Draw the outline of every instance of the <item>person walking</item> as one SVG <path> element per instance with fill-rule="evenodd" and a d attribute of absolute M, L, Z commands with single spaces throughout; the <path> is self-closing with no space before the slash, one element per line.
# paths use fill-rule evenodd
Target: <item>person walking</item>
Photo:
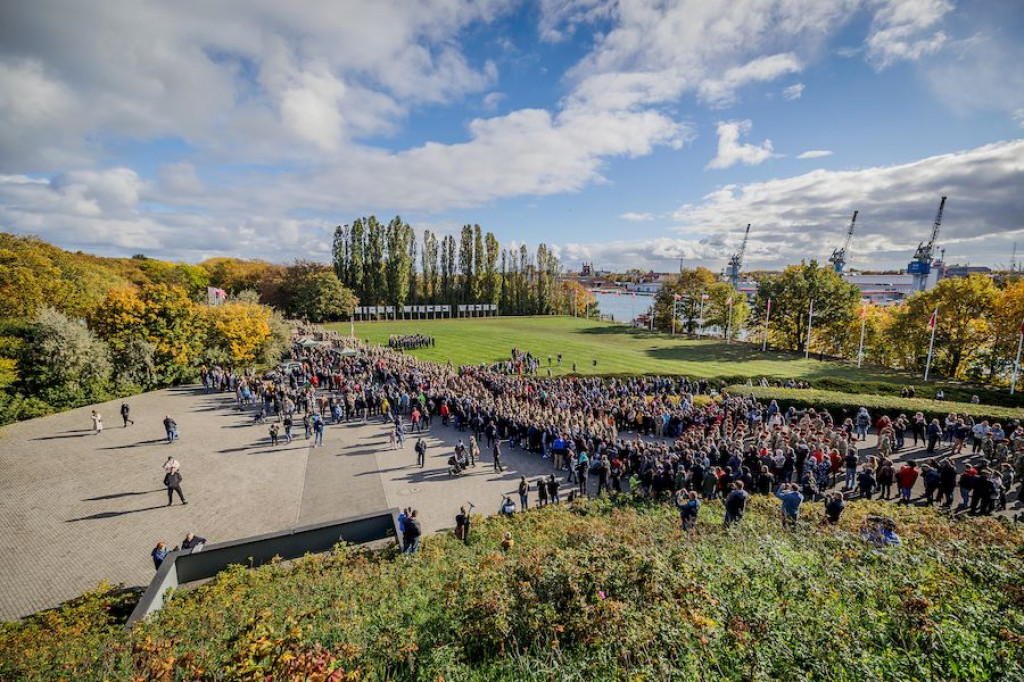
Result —
<path fill-rule="evenodd" d="M 102 433 L 103 428 L 102 417 L 96 410 L 92 410 L 91 415 L 93 434 L 96 435 Z"/>
<path fill-rule="evenodd" d="M 546 482 L 542 476 L 536 482 L 536 487 L 538 495 L 538 507 L 545 507 L 548 503 L 548 494 Z"/>
<path fill-rule="evenodd" d="M 120 409 L 120 414 L 122 418 L 123 422 L 123 428 L 125 428 L 130 424 L 134 425 L 134 421 L 130 417 L 130 407 L 126 402 L 122 402 Z"/>
<path fill-rule="evenodd" d="M 492 449 L 493 463 L 493 470 L 499 473 L 503 471 L 503 466 L 501 460 L 501 455 L 500 440 L 496 438 Z"/>
<path fill-rule="evenodd" d="M 325 426 L 323 418 L 318 414 L 314 414 L 312 418 L 312 425 L 314 436 L 314 441 L 313 446 L 314 448 L 322 446 Z"/>
<path fill-rule="evenodd" d="M 518 486 L 518 491 L 520 502 L 520 509 L 524 511 L 528 509 L 528 502 L 529 484 L 526 480 L 525 476 L 522 476 Z"/>
<path fill-rule="evenodd" d="M 427 446 L 423 438 L 418 438 L 414 447 L 417 457 L 417 463 L 420 469 L 425 466 L 425 459 Z"/>
<path fill-rule="evenodd" d="M 163 482 L 167 490 L 168 500 L 167 506 L 171 506 L 173 502 L 173 495 L 176 492 L 183 506 L 187 504 L 182 492 L 181 485 L 182 477 L 180 473 L 176 468 L 173 468 L 166 473 Z"/>
<path fill-rule="evenodd" d="M 167 438 L 168 445 L 178 439 L 178 428 L 176 422 L 169 415 L 165 415 L 163 422 Z"/>

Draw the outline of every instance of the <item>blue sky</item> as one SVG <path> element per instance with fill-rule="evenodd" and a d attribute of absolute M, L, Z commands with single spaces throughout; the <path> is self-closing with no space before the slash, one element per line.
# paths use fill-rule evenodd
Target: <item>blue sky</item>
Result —
<path fill-rule="evenodd" d="M 222 3 L 104 0 L 88 7 L 53 0 L 0 7 L 0 229 L 35 234 L 68 248 L 119 256 L 135 253 L 192 261 L 216 255 L 327 260 L 332 226 L 369 213 L 401 216 L 417 228 L 454 233 L 463 223 L 479 223 L 505 242 L 550 243 L 573 268 L 586 259 L 606 267 L 672 269 L 683 262 L 721 269 L 746 223 L 753 223 L 747 265 L 768 268 L 807 258 L 824 258 L 841 241 L 852 210 L 860 210 L 851 266 L 862 269 L 904 267 L 918 241 L 926 237 L 941 194 L 950 195 L 940 242 L 952 262 L 1007 266 L 1013 242 L 1024 238 L 1024 6 L 1011 0 L 967 2 L 948 0 L 484 0 L 318 0 L 287 5 L 267 0 Z"/>

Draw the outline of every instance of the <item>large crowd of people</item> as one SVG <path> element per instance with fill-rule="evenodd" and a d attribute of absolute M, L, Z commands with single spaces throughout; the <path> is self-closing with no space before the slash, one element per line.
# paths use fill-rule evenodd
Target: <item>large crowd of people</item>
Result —
<path fill-rule="evenodd" d="M 1024 464 L 1024 431 L 1018 419 L 1003 426 L 952 414 L 943 421 L 926 419 L 921 413 L 874 419 L 864 408 L 851 415 L 833 415 L 823 409 L 781 409 L 777 402 L 727 394 L 719 384 L 682 377 L 643 376 L 620 378 L 523 376 L 518 370 L 524 363 L 534 370 L 540 360 L 527 351 L 515 350 L 508 361 L 489 366 L 454 367 L 420 360 L 389 348 L 365 347 L 356 357 L 345 357 L 328 349 L 295 347 L 292 369 L 261 379 L 239 377 L 233 388 L 241 405 L 246 394 L 279 419 L 336 423 L 374 419 L 428 429 L 434 417 L 492 449 L 499 440 L 551 461 L 552 475 L 526 485 L 540 506 L 552 500 L 551 478 L 580 495 L 605 492 L 672 498 L 679 491 L 695 492 L 700 499 L 729 499 L 737 489 L 749 494 L 796 493 L 803 500 L 831 500 L 834 487 L 848 496 L 892 498 L 906 504 L 919 475 L 925 486 L 925 502 L 950 507 L 955 489 L 961 494 L 959 509 L 985 514 L 1004 507 Z M 923 461 L 896 465 L 895 458 L 910 438 L 927 446 Z M 877 451 L 867 458 L 860 451 L 869 429 L 878 433 Z M 972 459 L 958 467 L 948 455 L 963 453 L 970 443 Z"/>

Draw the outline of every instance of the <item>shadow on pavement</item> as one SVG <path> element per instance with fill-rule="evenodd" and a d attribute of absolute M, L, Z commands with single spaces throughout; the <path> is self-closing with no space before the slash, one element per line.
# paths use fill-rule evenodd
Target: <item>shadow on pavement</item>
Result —
<path fill-rule="evenodd" d="M 87 436 L 93 433 L 92 429 L 84 429 L 82 430 L 70 431 L 55 435 L 49 436 L 43 436 L 31 439 L 29 440 L 37 441 L 58 439 L 77 438 Z"/>
<path fill-rule="evenodd" d="M 164 491 L 163 488 L 145 491 L 135 491 L 103 495 L 84 499 L 81 501 L 98 501 L 150 494 Z"/>
<path fill-rule="evenodd" d="M 102 512 L 86 516 L 66 520 L 66 523 L 93 520 L 98 520 L 118 517 L 130 514 L 138 513 L 162 508 L 166 505 L 156 505 L 148 507 L 132 510 Z"/>
<path fill-rule="evenodd" d="M 125 445 L 104 447 L 98 449 L 105 450 L 112 450 L 127 449 L 160 443 L 166 443 L 167 441 L 166 437 L 162 438 L 158 438 Z"/>

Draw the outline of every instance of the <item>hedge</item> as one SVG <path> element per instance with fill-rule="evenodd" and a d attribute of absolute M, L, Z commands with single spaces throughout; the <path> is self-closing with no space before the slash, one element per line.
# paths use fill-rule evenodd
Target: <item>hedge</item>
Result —
<path fill-rule="evenodd" d="M 859 394 L 823 390 L 732 385 L 726 389 L 730 395 L 752 396 L 766 403 L 774 398 L 784 410 L 792 405 L 798 408 L 811 408 L 828 410 L 834 418 L 852 417 L 860 407 L 867 407 L 874 420 L 884 414 L 894 418 L 901 414 L 910 416 L 919 411 L 929 418 L 944 419 L 949 413 L 968 414 L 976 419 L 1003 422 L 1024 417 L 1024 410 L 1012 408 L 943 400 L 937 401 L 924 398 L 902 398 L 898 396 Z"/>

